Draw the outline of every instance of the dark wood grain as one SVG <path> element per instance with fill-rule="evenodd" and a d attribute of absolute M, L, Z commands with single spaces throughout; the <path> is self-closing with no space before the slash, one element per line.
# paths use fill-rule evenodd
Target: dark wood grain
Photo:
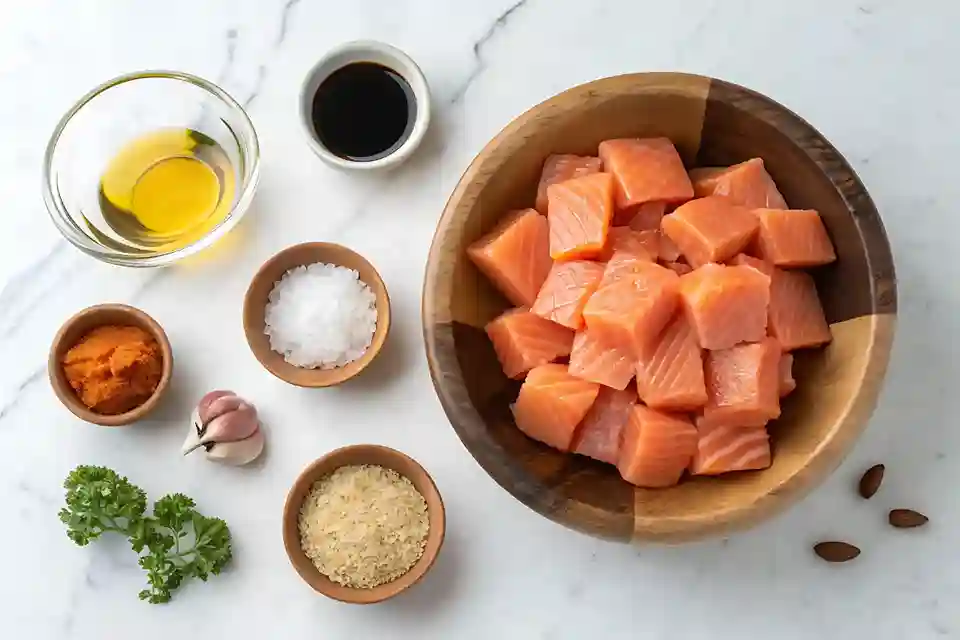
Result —
<path fill-rule="evenodd" d="M 684 74 L 635 74 L 596 81 L 564 92 L 520 116 L 491 141 L 468 168 L 446 206 L 431 248 L 423 294 L 424 331 L 430 371 L 443 408 L 467 449 L 500 485 L 535 511 L 570 528 L 608 539 L 676 542 L 727 533 L 753 525 L 797 501 L 835 468 L 860 434 L 875 403 L 889 355 L 896 308 L 896 290 L 892 259 L 879 216 L 863 185 L 837 151 L 808 124 L 774 101 L 732 84 Z M 519 385 L 504 378 L 482 326 L 509 305 L 465 258 L 465 248 L 509 210 L 532 205 L 542 161 L 551 153 L 593 153 L 604 138 L 665 135 L 676 141 L 688 166 L 726 164 L 763 156 L 791 206 L 820 210 L 837 247 L 838 263 L 816 274 L 835 340 L 828 350 L 799 354 L 796 368 L 799 390 L 784 403 L 782 419 L 771 426 L 775 460 L 768 471 L 690 480 L 668 490 L 638 490 L 622 480 L 614 467 L 557 451 L 526 438 L 514 425 L 509 409 Z"/>

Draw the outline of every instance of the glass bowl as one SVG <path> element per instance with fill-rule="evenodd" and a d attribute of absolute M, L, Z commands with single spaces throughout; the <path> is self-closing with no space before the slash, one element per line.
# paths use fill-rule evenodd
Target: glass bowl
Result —
<path fill-rule="evenodd" d="M 43 193 L 45 204 L 54 223 L 64 237 L 83 252 L 107 263 L 136 267 L 162 266 L 195 253 L 211 245 L 234 227 L 249 208 L 259 179 L 259 144 L 253 124 L 239 103 L 217 86 L 201 78 L 182 72 L 157 70 L 127 74 L 103 83 L 82 97 L 60 120 L 49 142 L 44 156 Z M 232 168 L 233 187 L 226 213 L 222 218 L 202 221 L 180 236 L 176 242 L 152 242 L 118 233 L 116 224 L 111 224 L 100 196 L 100 180 L 109 163 L 126 145 L 150 132 L 170 128 L 191 130 L 209 138 L 221 148 Z"/>

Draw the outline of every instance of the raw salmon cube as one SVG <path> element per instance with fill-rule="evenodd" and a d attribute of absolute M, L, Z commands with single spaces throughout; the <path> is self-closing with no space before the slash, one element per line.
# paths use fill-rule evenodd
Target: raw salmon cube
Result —
<path fill-rule="evenodd" d="M 704 429 L 699 420 L 697 426 L 699 437 L 690 468 L 691 475 L 716 475 L 736 471 L 767 469 L 771 463 L 771 455 L 768 433 L 764 427 L 721 426 Z"/>
<path fill-rule="evenodd" d="M 612 342 L 616 342 L 634 350 L 655 338 L 671 318 L 679 303 L 679 277 L 673 272 L 653 262 L 635 261 L 631 267 L 633 273 L 626 277 L 601 285 L 588 301 L 583 311 L 584 320 L 588 328 L 608 337 Z"/>
<path fill-rule="evenodd" d="M 745 253 L 740 253 L 728 262 L 733 265 L 749 266 L 768 276 L 772 276 L 774 269 L 773 265 L 759 258 L 754 257 Z"/>
<path fill-rule="evenodd" d="M 664 234 L 674 242 L 691 266 L 698 267 L 708 263 L 726 261 L 744 249 L 756 234 L 759 224 L 757 218 L 749 209 L 736 205 L 721 197 L 708 197 L 691 201 L 679 207 L 672 213 L 664 217 L 661 223 Z"/>
<path fill-rule="evenodd" d="M 758 343 L 741 345 L 728 349 L 707 352 L 705 363 L 705 375 L 708 400 L 704 408 L 702 418 L 698 425 L 705 429 L 720 426 L 763 426 L 770 420 L 780 416 L 779 400 L 781 347 L 775 339 L 767 338 Z"/>
<path fill-rule="evenodd" d="M 613 177 L 605 173 L 596 173 L 554 184 L 547 188 L 550 256 L 555 260 L 566 260 L 595 257 L 603 249 L 613 213 Z"/>
<path fill-rule="evenodd" d="M 750 208 L 786 209 L 787 205 L 770 175 L 766 170 L 762 159 L 755 158 L 733 166 L 724 168 L 708 168 L 694 169 L 690 173 L 696 197 L 715 196 L 723 196 L 740 205 Z"/>
<path fill-rule="evenodd" d="M 566 366 L 558 364 L 545 364 L 533 369 L 528 373 L 512 410 L 518 428 L 528 436 L 563 451 L 570 450 L 577 425 L 582 421 L 597 397 L 599 385 L 579 379 L 569 374 Z"/>
<path fill-rule="evenodd" d="M 572 262 L 555 263 L 551 268 L 533 304 L 531 311 L 536 315 L 574 330 L 578 329 L 583 325 L 582 312 L 587 300 L 597 288 L 604 270 L 604 265 L 590 261 L 570 261 Z"/>
<path fill-rule="evenodd" d="M 508 300 L 518 306 L 529 306 L 533 304 L 552 264 L 549 253 L 549 228 L 546 220 L 533 209 L 526 209 L 510 213 L 489 233 L 470 245 L 467 250 L 467 254 L 481 272 L 485 274 Z"/>
<path fill-rule="evenodd" d="M 622 431 L 622 443 L 617 465 L 622 477 L 636 486 L 654 488 L 668 487 L 676 484 L 690 463 L 697 446 L 698 436 L 696 429 L 687 418 L 681 415 L 665 413 L 638 404 L 631 409 Z"/>
<path fill-rule="evenodd" d="M 571 374 L 585 380 L 598 383 L 611 388 L 622 390 L 626 388 L 634 376 L 634 360 L 630 350 L 600 334 L 585 327 L 577 332 L 572 345 L 568 369 Z"/>
<path fill-rule="evenodd" d="M 796 382 L 792 373 L 794 359 L 793 355 L 789 353 L 783 353 L 781 356 L 779 370 L 779 393 L 780 397 L 784 397 L 793 392 L 796 388 Z"/>
<path fill-rule="evenodd" d="M 681 312 L 676 314 L 657 339 L 639 350 L 636 366 L 637 389 L 640 397 L 646 405 L 652 408 L 670 411 L 692 411 L 701 407 L 707 402 L 702 354 L 695 335 L 685 314 Z"/>
<path fill-rule="evenodd" d="M 667 262 L 662 265 L 672 270 L 680 276 L 682 276 L 692 272 L 693 268 L 689 265 L 684 262 Z"/>
<path fill-rule="evenodd" d="M 810 267 L 827 264 L 836 260 L 836 254 L 819 214 L 814 210 L 757 209 L 753 212 L 758 217 L 760 225 L 758 237 L 758 246 L 761 257 L 777 266 L 785 268 Z"/>
<path fill-rule="evenodd" d="M 775 268 L 770 281 L 769 334 L 778 340 L 786 352 L 796 349 L 821 346 L 831 341 L 831 333 L 820 302 L 813 279 L 809 274 L 799 271 L 786 271 Z"/>
<path fill-rule="evenodd" d="M 770 278 L 751 267 L 708 264 L 680 278 L 680 293 L 685 310 L 698 338 L 701 347 L 707 349 L 726 349 L 742 342 L 758 342 L 766 336 L 767 316 L 770 297 Z"/>
<path fill-rule="evenodd" d="M 681 202 L 693 198 L 693 187 L 680 157 L 671 141 L 666 138 L 632 139 L 613 139 L 600 142 L 599 154 L 604 164 L 604 169 L 616 177 L 616 205 L 619 210 L 652 201 Z"/>
<path fill-rule="evenodd" d="M 510 378 L 521 378 L 529 370 L 570 354 L 573 345 L 574 331 L 531 313 L 527 308 L 510 309 L 486 325 L 485 330 L 492 343 L 505 375 Z"/>
<path fill-rule="evenodd" d="M 606 243 L 601 253 L 597 256 L 597 260 L 605 261 L 610 259 L 616 252 L 627 252 L 649 261 L 655 261 L 657 257 L 657 247 L 658 239 L 655 232 L 645 231 L 636 231 L 628 227 L 614 227 L 609 229 Z"/>
<path fill-rule="evenodd" d="M 607 260 L 603 274 L 600 281 L 600 288 L 617 281 L 632 278 L 637 274 L 642 272 L 646 269 L 646 265 L 653 264 L 653 263 L 644 252 L 638 252 L 627 250 L 616 252 Z"/>
<path fill-rule="evenodd" d="M 665 234 L 661 230 L 659 238 L 659 259 L 668 262 L 675 262 L 681 259 L 682 255 L 680 250 L 672 240 Z"/>
<path fill-rule="evenodd" d="M 600 172 L 602 168 L 602 161 L 597 157 L 589 157 L 566 154 L 549 155 L 544 163 L 540 180 L 538 186 L 536 201 L 536 209 L 543 214 L 547 214 L 548 208 L 547 190 L 550 185 L 586 175 Z"/>
<path fill-rule="evenodd" d="M 615 465 L 619 454 L 622 429 L 637 399 L 632 390 L 624 391 L 601 387 L 594 403 L 578 428 L 573 448 L 573 452 Z"/>
<path fill-rule="evenodd" d="M 661 201 L 653 201 L 644 203 L 618 211 L 615 215 L 615 219 L 619 222 L 626 218 L 626 224 L 631 228 L 638 231 L 655 231 L 660 229 L 660 223 L 662 218 L 666 211 L 666 203 Z"/>

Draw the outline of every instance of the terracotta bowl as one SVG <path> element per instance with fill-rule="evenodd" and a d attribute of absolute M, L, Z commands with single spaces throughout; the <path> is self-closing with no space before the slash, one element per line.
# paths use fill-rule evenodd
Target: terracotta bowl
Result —
<path fill-rule="evenodd" d="M 719 80 L 677 73 L 648 73 L 607 78 L 570 89 L 523 114 L 498 134 L 471 163 L 446 205 L 429 256 L 423 299 L 423 322 L 429 367 L 443 408 L 464 444 L 485 470 L 505 489 L 540 514 L 571 528 L 606 539 L 676 542 L 725 534 L 754 525 L 793 504 L 836 468 L 866 425 L 880 390 L 893 338 L 897 298 L 893 260 L 879 214 L 861 182 L 840 153 L 809 124 L 775 101 L 745 88 Z M 666 136 L 673 140 L 688 166 L 728 165 L 760 156 L 791 207 L 819 210 L 835 244 L 839 261 L 814 275 L 834 339 L 828 349 L 798 354 L 795 372 L 799 389 L 783 403 L 782 417 L 770 428 L 775 459 L 770 469 L 718 478 L 696 478 L 666 490 L 639 490 L 621 479 L 616 468 L 575 455 L 560 453 L 525 437 L 515 426 L 509 408 L 520 386 L 504 377 L 482 327 L 509 305 L 466 259 L 465 248 L 494 225 L 507 210 L 532 206 L 543 161 L 550 153 L 596 154 L 598 142 L 611 137 Z"/>
<path fill-rule="evenodd" d="M 48 357 L 48 375 L 55 394 L 68 410 L 84 421 L 103 426 L 124 426 L 143 418 L 155 408 L 168 386 L 172 374 L 173 358 L 170 343 L 163 329 L 154 319 L 141 310 L 122 304 L 102 304 L 84 309 L 66 321 L 55 336 Z M 163 360 L 161 380 L 152 396 L 135 409 L 121 414 L 105 415 L 93 412 L 81 402 L 67 380 L 61 364 L 63 356 L 89 332 L 97 327 L 106 325 L 138 326 L 154 337 L 160 347 Z"/>
<path fill-rule="evenodd" d="M 288 493 L 283 512 L 283 538 L 286 551 L 291 563 L 303 580 L 318 592 L 333 599 L 352 604 L 369 604 L 379 602 L 395 596 L 418 582 L 431 568 L 443 543 L 445 531 L 445 512 L 441 497 L 430 475 L 413 459 L 398 451 L 384 446 L 363 444 L 344 447 L 331 452 L 313 462 L 301 473 Z M 339 468 L 348 465 L 375 465 L 392 469 L 409 479 L 426 501 L 429 520 L 429 531 L 424 552 L 420 560 L 405 574 L 393 581 L 370 589 L 349 588 L 335 583 L 319 572 L 301 548 L 298 521 L 301 505 L 315 482 Z"/>
<path fill-rule="evenodd" d="M 373 361 L 380 351 L 387 337 L 391 317 L 389 297 L 385 285 L 375 268 L 359 254 L 339 244 L 315 242 L 295 245 L 283 250 L 265 263 L 254 276 L 245 296 L 243 315 L 244 329 L 249 346 L 258 361 L 273 375 L 293 385 L 304 387 L 327 387 L 339 384 L 359 374 Z M 264 332 L 264 314 L 269 295 L 275 284 L 287 271 L 296 267 L 315 263 L 325 263 L 346 267 L 357 271 L 361 280 L 371 288 L 376 296 L 377 324 L 371 345 L 360 358 L 342 367 L 331 369 L 312 369 L 297 367 L 286 362 L 282 355 L 272 350 L 268 338 Z"/>

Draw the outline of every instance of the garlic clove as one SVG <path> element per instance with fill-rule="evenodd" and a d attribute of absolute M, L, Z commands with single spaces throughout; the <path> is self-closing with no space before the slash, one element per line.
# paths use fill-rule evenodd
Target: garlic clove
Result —
<path fill-rule="evenodd" d="M 191 417 L 191 427 L 188 431 L 188 434 L 182 446 L 182 455 L 187 455 L 204 444 L 200 439 L 203 426 L 199 416 L 199 409 L 195 409 Z"/>
<path fill-rule="evenodd" d="M 198 411 L 203 424 L 207 424 L 217 417 L 231 411 L 235 411 L 245 404 L 249 404 L 237 395 L 233 394 L 215 398 L 204 406 L 198 406 Z"/>
<path fill-rule="evenodd" d="M 241 466 L 249 463 L 256 459 L 262 453 L 265 443 L 265 439 L 261 429 L 257 428 L 252 435 L 242 440 L 226 442 L 217 442 L 207 451 L 206 455 L 209 460 L 237 466 Z"/>
<path fill-rule="evenodd" d="M 199 439 L 201 443 L 222 443 L 242 440 L 251 436 L 258 429 L 258 419 L 257 412 L 254 406 L 243 401 L 237 409 L 221 414 L 205 424 Z"/>
<path fill-rule="evenodd" d="M 214 390 L 204 395 L 200 400 L 197 407 L 197 411 L 202 415 L 206 415 L 212 402 L 220 398 L 228 396 L 236 396 L 237 394 L 232 391 L 226 390 Z"/>

